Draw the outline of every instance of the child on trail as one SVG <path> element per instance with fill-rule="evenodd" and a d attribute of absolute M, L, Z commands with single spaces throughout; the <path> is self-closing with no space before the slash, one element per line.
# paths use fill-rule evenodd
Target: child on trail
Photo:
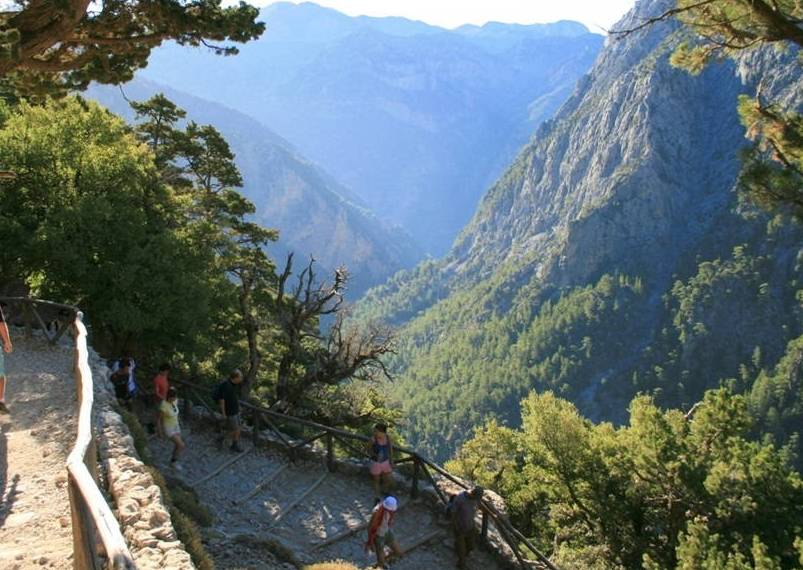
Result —
<path fill-rule="evenodd" d="M 169 383 L 168 379 L 171 368 L 170 364 L 162 364 L 159 368 L 158 374 L 153 378 L 154 394 L 154 399 L 156 406 L 156 431 L 159 438 L 164 437 L 164 430 L 162 424 L 161 405 L 167 397 L 169 387 Z"/>
<path fill-rule="evenodd" d="M 379 423 L 374 426 L 374 431 L 371 439 L 368 443 L 368 448 L 371 459 L 370 468 L 370 473 L 372 477 L 373 488 L 376 502 L 378 503 L 381 491 L 387 493 L 391 489 L 392 483 L 392 444 L 385 424 Z"/>
<path fill-rule="evenodd" d="M 0 308 L 0 340 L 2 340 L 2 350 L 0 350 L 0 413 L 8 415 L 9 411 L 5 404 L 5 396 L 6 378 L 4 362 L 4 353 L 11 353 L 13 349 L 9 333 L 1 307 Z"/>
<path fill-rule="evenodd" d="M 368 529 L 368 539 L 365 545 L 366 552 L 373 547 L 377 560 L 377 566 L 381 568 L 385 568 L 387 558 L 385 548 L 389 547 L 392 555 L 395 555 L 398 559 L 402 554 L 402 550 L 398 542 L 393 533 L 392 527 L 394 526 L 396 512 L 398 508 L 398 501 L 392 496 L 388 496 L 374 507 Z"/>
<path fill-rule="evenodd" d="M 161 423 L 165 434 L 168 439 L 172 440 L 174 447 L 170 462 L 172 467 L 179 471 L 181 467 L 178 463 L 178 459 L 185 446 L 181 434 L 178 417 L 179 413 L 177 401 L 177 393 L 176 389 L 171 387 L 168 390 L 165 400 L 161 402 L 159 410 L 161 415 Z"/>

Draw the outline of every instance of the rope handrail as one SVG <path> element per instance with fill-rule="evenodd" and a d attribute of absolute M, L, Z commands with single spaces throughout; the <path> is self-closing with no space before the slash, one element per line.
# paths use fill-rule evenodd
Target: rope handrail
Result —
<path fill-rule="evenodd" d="M 136 570 L 136 565 L 130 553 L 117 521 L 97 483 L 97 449 L 92 427 L 92 411 L 94 400 L 94 383 L 88 357 L 87 331 L 83 321 L 83 313 L 75 306 L 26 297 L 0 297 L 0 304 L 22 305 L 27 336 L 32 332 L 33 324 L 30 317 L 34 316 L 50 344 L 55 344 L 67 329 L 72 328 L 74 337 L 74 370 L 78 403 L 78 425 L 76 439 L 66 463 L 73 537 L 73 566 L 78 570 L 98 570 L 105 568 L 116 570 Z M 51 333 L 36 307 L 49 307 L 69 312 L 71 318 Z M 105 554 L 105 562 L 98 555 L 100 550 Z"/>
<path fill-rule="evenodd" d="M 522 556 L 513 538 L 526 546 L 539 561 L 551 570 L 560 570 L 542 552 L 501 514 L 489 500 L 483 500 L 481 504 L 483 515 L 489 516 L 497 526 L 503 539 L 513 551 L 523 568 L 530 568 L 529 563 Z M 325 434 L 330 438 L 349 439 L 366 443 L 371 441 L 370 437 L 289 415 L 249 402 L 241 401 L 241 406 L 257 414 L 261 414 L 285 422 L 321 431 L 321 435 L 310 439 L 318 439 Z M 423 469 L 425 475 L 429 478 L 442 502 L 447 502 L 427 470 L 428 467 L 441 476 L 463 489 L 469 489 L 469 485 L 462 479 L 450 473 L 434 462 L 414 450 L 401 446 L 393 445 L 394 451 L 406 454 L 410 458 L 402 461 L 414 461 L 413 495 L 417 490 L 417 480 L 419 468 Z M 199 391 L 211 396 L 212 390 L 183 379 L 170 379 L 173 383 L 185 386 L 195 392 Z M 331 441 L 327 441 L 327 448 L 330 465 L 332 452 Z M 290 450 L 295 448 L 282 439 Z M 483 522 L 483 532 L 487 526 Z"/>

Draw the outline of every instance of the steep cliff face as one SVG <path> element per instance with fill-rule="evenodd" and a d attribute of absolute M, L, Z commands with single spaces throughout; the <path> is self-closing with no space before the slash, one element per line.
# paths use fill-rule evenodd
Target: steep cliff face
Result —
<path fill-rule="evenodd" d="M 785 344 L 801 326 L 795 298 L 799 229 L 785 228 L 759 214 L 737 214 L 735 185 L 740 166 L 737 151 L 747 143 L 736 112 L 737 95 L 754 92 L 759 77 L 787 103 L 793 103 L 803 84 L 794 54 L 756 52 L 738 63 L 723 62 L 694 77 L 669 65 L 668 56 L 678 37 L 675 23 L 663 23 L 608 44 L 593 67 L 555 117 L 541 127 L 510 168 L 489 191 L 445 260 L 402 274 L 367 294 L 361 312 L 404 325 L 404 342 L 395 366 L 401 378 L 393 389 L 414 417 L 410 434 L 443 456 L 484 417 L 496 414 L 515 422 L 518 399 L 530 389 L 552 389 L 574 400 L 587 415 L 600 419 L 622 420 L 627 402 L 637 390 L 660 390 L 662 402 L 677 405 L 692 403 L 702 390 L 738 373 L 758 345 L 768 361 L 781 355 Z M 619 25 L 624 28 L 664 10 L 671 3 L 665 0 L 643 0 Z"/>
<path fill-rule="evenodd" d="M 345 264 L 352 277 L 349 288 L 349 297 L 355 299 L 369 287 L 383 281 L 398 270 L 412 266 L 423 254 L 406 233 L 381 221 L 350 192 L 319 167 L 300 155 L 289 143 L 253 119 L 223 106 L 191 96 L 185 93 L 145 81 L 138 80 L 124 86 L 126 97 L 135 100 L 144 100 L 161 91 L 187 112 L 189 118 L 199 123 L 210 123 L 220 130 L 231 146 L 244 180 L 243 192 L 256 206 L 255 218 L 265 226 L 278 229 L 281 237 L 271 249 L 277 258 L 293 250 L 300 260 L 312 255 L 321 263 L 323 272 Z M 115 112 L 129 119 L 133 119 L 132 111 L 118 89 L 95 86 L 87 94 Z"/>
<path fill-rule="evenodd" d="M 555 111 L 570 93 L 576 79 L 588 70 L 601 46 L 602 37 L 573 22 L 526 26 L 492 24 L 448 30 L 399 18 L 353 18 L 316 5 L 279 3 L 264 9 L 261 15 L 268 27 L 262 39 L 244 46 L 237 58 L 219 58 L 208 53 L 167 47 L 156 51 L 143 76 L 227 105 L 260 119 L 353 190 L 380 216 L 405 227 L 428 253 L 445 254 L 459 230 L 469 221 L 483 192 L 528 139 L 534 127 Z"/>

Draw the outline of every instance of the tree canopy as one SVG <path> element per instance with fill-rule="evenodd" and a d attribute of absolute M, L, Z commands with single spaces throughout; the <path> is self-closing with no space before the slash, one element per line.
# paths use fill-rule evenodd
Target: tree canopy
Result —
<path fill-rule="evenodd" d="M 236 54 L 238 49 L 228 42 L 242 43 L 259 37 L 264 30 L 264 24 L 256 21 L 258 9 L 243 2 L 235 6 L 223 7 L 220 0 L 161 0 L 157 2 L 142 0 L 106 0 L 99 2 L 84 0 L 17 0 L 9 11 L 0 14 L 0 74 L 18 93 L 32 95 L 85 89 L 89 82 L 120 83 L 130 80 L 136 70 L 145 66 L 152 49 L 169 39 L 186 46 L 206 46 L 223 55 Z"/>
<path fill-rule="evenodd" d="M 464 446 L 448 467 L 506 496 L 515 523 L 526 529 L 545 550 L 553 549 L 554 561 L 568 568 L 611 569 L 777 569 L 795 567 L 801 554 L 803 522 L 803 481 L 790 465 L 790 450 L 752 439 L 750 432 L 753 422 L 746 398 L 721 389 L 708 392 L 691 414 L 677 410 L 661 411 L 648 396 L 640 396 L 631 401 L 629 426 L 618 428 L 606 423 L 595 425 L 581 416 L 572 404 L 550 393 L 532 394 L 522 402 L 522 429 L 514 430 L 490 421 Z"/>

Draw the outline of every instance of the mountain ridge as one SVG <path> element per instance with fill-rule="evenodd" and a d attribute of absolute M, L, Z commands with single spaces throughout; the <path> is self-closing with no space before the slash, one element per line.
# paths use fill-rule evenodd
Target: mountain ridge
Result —
<path fill-rule="evenodd" d="M 293 145 L 254 119 L 235 110 L 146 80 L 137 79 L 123 87 L 123 92 L 111 87 L 93 86 L 87 94 L 130 121 L 135 117 L 124 97 L 142 101 L 161 91 L 187 112 L 187 119 L 202 123 L 210 123 L 220 130 L 231 146 L 244 180 L 243 192 L 256 206 L 255 220 L 268 227 L 277 228 L 280 232 L 279 241 L 269 248 L 278 261 L 291 250 L 303 257 L 312 256 L 320 262 L 324 271 L 330 271 L 341 265 L 347 266 L 352 277 L 348 296 L 354 299 L 369 286 L 381 282 L 396 271 L 417 261 L 423 254 L 402 229 L 390 227 L 376 217 L 358 197 L 314 163 L 300 155 Z"/>
<path fill-rule="evenodd" d="M 568 95 L 576 79 L 589 68 L 604 39 L 578 24 L 565 23 L 525 26 L 498 24 L 449 30 L 401 19 L 353 18 L 307 3 L 299 5 L 283 4 L 264 9 L 267 33 L 256 43 L 244 45 L 238 57 L 225 60 L 200 51 L 182 51 L 170 46 L 156 50 L 142 76 L 227 104 L 267 124 L 356 193 L 383 219 L 404 227 L 428 253 L 443 254 L 473 212 L 482 192 L 530 135 L 532 128 L 550 115 Z M 217 82 L 204 81 L 207 73 L 214 74 Z"/>

